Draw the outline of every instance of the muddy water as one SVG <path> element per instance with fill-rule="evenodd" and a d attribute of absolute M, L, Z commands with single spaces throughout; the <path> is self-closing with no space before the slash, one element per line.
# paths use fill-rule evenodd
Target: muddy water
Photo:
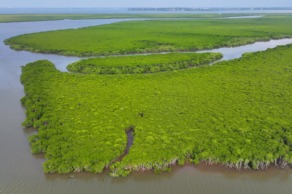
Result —
<path fill-rule="evenodd" d="M 239 172 L 219 167 L 203 166 L 192 167 L 188 166 L 184 167 L 177 167 L 170 173 L 156 175 L 148 172 L 143 174 L 135 173 L 126 178 L 115 179 L 108 176 L 108 172 L 98 175 L 85 173 L 61 176 L 59 175 L 45 175 L 42 171 L 42 166 L 43 158 L 34 156 L 30 152 L 27 137 L 34 131 L 27 129 L 22 129 L 21 124 L 25 117 L 23 108 L 21 106 L 19 101 L 23 95 L 23 89 L 19 81 L 21 66 L 33 61 L 41 59 L 48 59 L 57 64 L 59 69 L 64 70 L 66 65 L 78 59 L 78 57 L 67 57 L 52 55 L 35 54 L 23 51 L 16 52 L 11 50 L 3 44 L 3 40 L 12 36 L 27 33 L 67 28 L 77 28 L 85 26 L 103 24 L 121 21 L 123 20 L 92 20 L 72 21 L 35 22 L 28 22 L 0 24 L 0 194 L 7 194 L 14 193 L 18 194 L 51 193 L 99 193 L 103 194 L 112 193 L 146 193 L 159 194 L 168 193 L 172 194 L 183 193 L 244 193 L 291 193 L 292 189 L 292 170 L 285 170 L 271 169 L 265 172 L 259 171 L 243 171 Z"/>

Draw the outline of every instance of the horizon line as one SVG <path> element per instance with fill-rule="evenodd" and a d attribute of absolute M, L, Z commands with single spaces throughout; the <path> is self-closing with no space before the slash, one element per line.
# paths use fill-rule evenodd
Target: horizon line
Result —
<path fill-rule="evenodd" d="M 2 9 L 98 9 L 115 9 L 124 8 L 122 9 L 129 8 L 168 8 L 182 8 L 195 9 L 199 9 L 201 8 L 206 9 L 219 8 L 223 9 L 225 8 L 229 9 L 248 8 L 283 8 L 287 9 L 288 8 L 292 8 L 292 5 L 291 7 L 277 6 L 268 6 L 270 7 L 262 6 L 249 6 L 233 7 L 235 6 L 227 7 L 209 7 L 205 6 L 197 7 L 179 6 L 175 6 L 165 7 L 161 6 L 157 7 L 143 6 L 135 6 L 131 7 L 0 7 Z"/>

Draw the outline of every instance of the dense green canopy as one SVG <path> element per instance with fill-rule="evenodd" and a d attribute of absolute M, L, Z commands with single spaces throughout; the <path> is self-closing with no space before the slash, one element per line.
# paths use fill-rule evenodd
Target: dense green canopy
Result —
<path fill-rule="evenodd" d="M 152 73 L 164 71 L 169 71 L 183 69 L 192 67 L 196 67 L 208 64 L 222 58 L 222 54 L 218 53 L 203 53 L 199 54 L 193 53 L 171 53 L 167 54 L 159 54 L 144 56 L 124 56 L 116 57 L 98 58 L 94 58 L 84 59 L 71 64 L 67 66 L 67 69 L 72 72 L 84 73 L 105 74 L 133 74 Z"/>
<path fill-rule="evenodd" d="M 92 56 L 99 55 L 125 54 L 170 51 L 190 51 L 214 48 L 225 46 L 243 45 L 249 43 L 261 40 L 268 40 L 274 38 L 292 37 L 292 15 L 277 15 L 275 16 L 266 16 L 261 18 L 245 19 L 213 19 L 195 20 L 189 19 L 181 20 L 131 21 L 78 29 L 72 29 L 23 35 L 6 40 L 6 44 L 10 44 L 13 49 L 47 53 L 55 53 L 65 55 Z"/>
<path fill-rule="evenodd" d="M 167 170 L 174 164 L 184 164 L 185 160 L 195 163 L 202 161 L 210 163 L 218 163 L 237 168 L 265 168 L 271 164 L 283 166 L 292 162 L 292 46 L 284 46 L 272 50 L 246 55 L 240 59 L 216 64 L 216 65 L 178 71 L 149 74 L 123 75 L 103 75 L 62 73 L 55 69 L 53 64 L 47 61 L 39 61 L 26 65 L 22 70 L 21 80 L 24 85 L 26 95 L 22 101 L 27 110 L 27 118 L 23 125 L 38 128 L 38 133 L 30 138 L 33 153 L 45 153 L 44 171 L 48 173 L 52 172 L 65 173 L 76 171 L 101 172 L 105 167 L 110 167 L 113 176 L 126 176 L 129 172 L 148 169 Z M 124 130 L 130 126 L 135 126 L 134 143 L 129 152 L 121 161 L 115 160 L 124 153 L 127 140 Z"/>

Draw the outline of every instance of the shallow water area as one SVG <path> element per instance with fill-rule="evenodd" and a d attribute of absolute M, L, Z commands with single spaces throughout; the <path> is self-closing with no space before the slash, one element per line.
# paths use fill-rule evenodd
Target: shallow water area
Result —
<path fill-rule="evenodd" d="M 290 169 L 282 170 L 272 168 L 266 171 L 237 171 L 220 167 L 203 165 L 195 166 L 175 167 L 171 173 L 164 173 L 157 175 L 151 172 L 139 173 L 132 173 L 128 178 L 113 178 L 109 176 L 107 171 L 101 174 L 93 174 L 83 173 L 68 175 L 45 175 L 42 170 L 42 164 L 44 160 L 42 157 L 32 155 L 27 138 L 34 131 L 30 129 L 22 129 L 21 124 L 25 117 L 25 110 L 21 107 L 20 98 L 24 95 L 22 86 L 19 81 L 19 77 L 21 72 L 21 66 L 33 61 L 43 59 L 47 59 L 58 65 L 58 69 L 65 71 L 66 65 L 80 59 L 79 57 L 69 57 L 46 54 L 39 54 L 22 51 L 13 51 L 2 42 L 7 38 L 21 34 L 43 31 L 71 28 L 78 28 L 93 25 L 98 25 L 116 22 L 126 20 L 116 19 L 102 19 L 100 20 L 70 20 L 54 21 L 7 23 L 0 24 L 0 194 L 29 194 L 40 193 L 44 194 L 55 193 L 100 193 L 104 194 L 111 193 L 147 193 L 160 194 L 167 193 L 171 194 L 182 193 L 244 193 L 290 193 L 292 189 L 292 172 Z M 266 42 L 269 45 L 275 47 L 276 45 L 292 43 L 292 39 L 285 39 Z M 221 48 L 229 51 L 230 58 L 224 58 L 224 60 L 229 60 L 234 56 L 239 57 L 242 55 L 234 52 L 235 48 Z M 242 46 L 240 50 L 247 52 L 255 52 L 250 47 Z M 263 48 L 262 43 L 254 43 L 259 50 Z M 211 52 L 222 52 L 215 49 Z"/>

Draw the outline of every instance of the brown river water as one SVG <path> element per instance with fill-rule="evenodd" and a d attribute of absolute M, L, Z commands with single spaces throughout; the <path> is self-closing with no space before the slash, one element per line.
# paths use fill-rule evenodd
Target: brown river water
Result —
<path fill-rule="evenodd" d="M 71 193 L 69 194 L 89 193 L 112 194 L 110 193 L 141 194 L 145 193 L 158 194 L 171 194 L 190 193 L 203 194 L 214 193 L 231 194 L 240 193 L 244 194 L 251 193 L 279 193 L 287 194 L 292 193 L 292 170 L 288 169 L 283 170 L 271 168 L 266 171 L 238 171 L 217 166 L 211 166 L 201 165 L 195 166 L 175 167 L 171 173 L 164 173 L 157 175 L 151 172 L 141 173 L 134 173 L 125 178 L 114 178 L 110 177 L 108 171 L 101 174 L 91 174 L 85 173 L 66 175 L 45 175 L 42 170 L 42 164 L 44 160 L 41 156 L 35 156 L 31 154 L 27 138 L 34 131 L 27 129 L 22 129 L 21 124 L 25 117 L 25 112 L 20 103 L 20 98 L 24 95 L 22 86 L 19 81 L 21 70 L 21 66 L 33 61 L 41 59 L 46 59 L 50 60 L 56 64 L 58 69 L 62 71 L 66 70 L 66 65 L 79 59 L 78 57 L 68 57 L 45 54 L 37 54 L 24 51 L 13 51 L 3 44 L 3 40 L 16 35 L 33 32 L 82 27 L 93 25 L 99 25 L 122 21 L 125 20 L 107 19 L 99 20 L 87 20 L 73 21 L 69 20 L 55 21 L 32 22 L 4 23 L 0 24 L 0 194 L 48 194 Z M 285 44 L 292 43 L 291 39 L 280 40 L 265 43 L 260 43 L 256 45 L 261 50 L 274 47 L 280 44 Z M 231 56 L 241 57 L 240 53 L 230 53 Z M 227 52 L 224 59 L 230 59 Z"/>

